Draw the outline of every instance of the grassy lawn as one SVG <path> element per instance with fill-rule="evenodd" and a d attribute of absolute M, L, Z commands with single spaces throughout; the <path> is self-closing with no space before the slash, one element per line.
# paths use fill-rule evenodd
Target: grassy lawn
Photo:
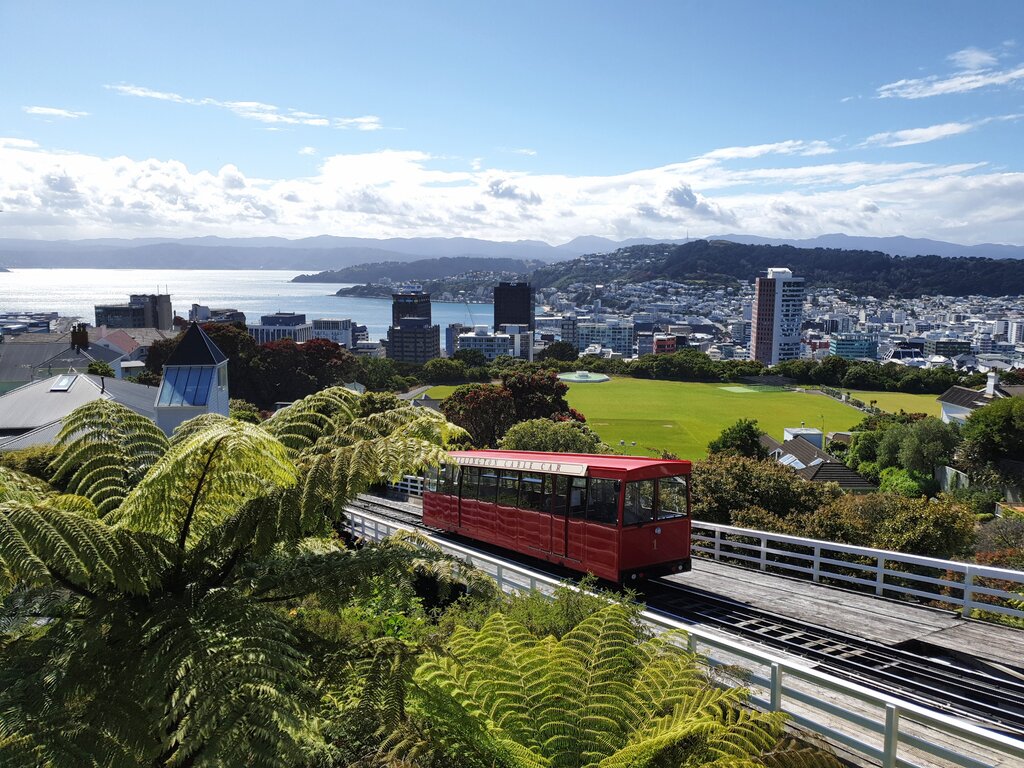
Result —
<path fill-rule="evenodd" d="M 877 407 L 888 412 L 897 413 L 901 410 L 911 413 L 924 413 L 937 417 L 941 415 L 941 407 L 937 400 L 937 395 L 908 394 L 895 392 L 883 392 L 848 390 L 843 389 L 844 392 L 849 391 L 853 397 L 867 404 L 874 400 Z"/>
<path fill-rule="evenodd" d="M 777 440 L 781 440 L 783 427 L 799 426 L 802 420 L 809 427 L 821 428 L 823 418 L 825 431 L 842 431 L 862 420 L 862 412 L 823 395 L 780 391 L 758 391 L 729 385 L 614 378 L 609 382 L 597 384 L 570 384 L 568 402 L 587 417 L 588 423 L 605 441 L 617 449 L 629 453 L 656 455 L 661 448 L 685 458 L 705 457 L 707 443 L 718 435 L 722 429 L 740 418 L 757 418 L 760 427 Z M 446 397 L 454 387 L 435 387 L 427 393 L 432 397 Z M 621 439 L 626 441 L 625 447 L 618 446 Z"/>

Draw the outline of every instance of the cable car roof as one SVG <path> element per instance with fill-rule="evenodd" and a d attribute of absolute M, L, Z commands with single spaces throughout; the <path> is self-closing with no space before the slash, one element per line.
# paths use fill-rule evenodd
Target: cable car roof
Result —
<path fill-rule="evenodd" d="M 472 451 L 453 451 L 449 453 L 460 466 L 472 466 L 584 477 L 594 470 L 624 475 L 626 479 L 633 479 L 633 475 L 640 477 L 666 476 L 688 474 L 691 468 L 690 461 L 659 459 L 637 456 L 555 453 L 524 451 L 476 450 Z"/>

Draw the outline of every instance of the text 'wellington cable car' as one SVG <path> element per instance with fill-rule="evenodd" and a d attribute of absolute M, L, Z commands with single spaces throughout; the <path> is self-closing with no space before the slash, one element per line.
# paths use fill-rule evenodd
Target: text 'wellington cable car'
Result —
<path fill-rule="evenodd" d="M 443 467 L 428 474 L 423 499 L 423 520 L 425 524 L 555 563 L 611 581 L 624 582 L 690 570 L 690 462 L 629 456 L 481 450 L 451 452 L 456 465 Z"/>

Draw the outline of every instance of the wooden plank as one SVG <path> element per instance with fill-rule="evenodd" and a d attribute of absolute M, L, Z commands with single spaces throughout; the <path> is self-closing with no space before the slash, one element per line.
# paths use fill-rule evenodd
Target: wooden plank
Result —
<path fill-rule="evenodd" d="M 923 642 L 957 652 L 964 655 L 987 659 L 1019 668 L 1024 665 L 1024 630 L 985 622 L 973 621 L 961 621 L 958 625 L 931 633 L 921 638 Z"/>
<path fill-rule="evenodd" d="M 693 572 L 670 578 L 685 586 L 703 590 L 764 610 L 857 636 L 893 645 L 926 636 L 937 631 L 960 625 L 964 622 L 954 613 L 904 603 L 826 586 L 807 581 L 768 574 L 709 561 L 695 559 Z"/>

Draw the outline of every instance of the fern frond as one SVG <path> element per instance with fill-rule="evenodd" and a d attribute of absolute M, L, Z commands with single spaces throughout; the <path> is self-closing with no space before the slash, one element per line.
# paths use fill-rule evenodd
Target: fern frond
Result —
<path fill-rule="evenodd" d="M 334 435 L 355 418 L 355 410 L 359 395 L 343 387 L 332 387 L 310 395 L 280 410 L 265 423 L 267 430 L 279 440 L 294 455 L 311 448 L 322 438 Z"/>
<path fill-rule="evenodd" d="M 137 485 L 150 468 L 168 449 L 168 440 L 152 421 L 111 400 L 99 399 L 74 410 L 65 420 L 56 441 L 60 452 L 51 467 L 55 483 L 66 479 L 69 492 L 89 498 L 102 516 L 117 508 L 131 489 Z"/>
<path fill-rule="evenodd" d="M 296 468 L 289 459 L 284 446 L 259 426 L 223 418 L 173 445 L 110 517 L 111 523 L 133 530 L 150 532 L 176 543 L 180 550 L 189 549 L 216 526 L 228 519 L 247 501 L 295 484 L 297 477 Z"/>
<path fill-rule="evenodd" d="M 54 489 L 44 481 L 16 470 L 0 466 L 0 503 L 11 501 L 33 502 L 55 493 Z"/>
<path fill-rule="evenodd" d="M 34 585 L 57 584 L 90 592 L 111 587 L 129 594 L 144 594 L 160 581 L 161 572 L 170 564 L 169 550 L 165 543 L 148 536 L 111 528 L 102 521 L 39 504 L 31 505 L 9 503 L 0 506 L 0 559 L 14 576 Z"/>

